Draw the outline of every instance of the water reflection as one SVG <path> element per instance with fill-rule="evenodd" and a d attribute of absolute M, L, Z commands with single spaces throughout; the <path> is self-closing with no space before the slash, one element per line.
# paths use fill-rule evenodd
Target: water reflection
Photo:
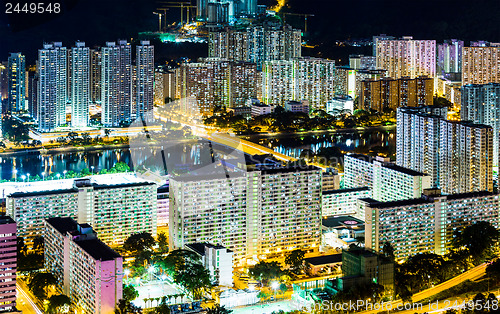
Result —
<path fill-rule="evenodd" d="M 260 135 L 247 137 L 248 140 L 270 148 L 277 152 L 298 158 L 303 150 L 309 150 L 316 154 L 321 148 L 334 147 L 338 147 L 341 151 L 368 154 L 382 153 L 391 156 L 395 154 L 395 129 L 384 130 L 357 132 L 342 132 L 318 134 L 312 133 L 308 135 L 296 135 L 290 134 L 284 135 L 264 136 Z"/>

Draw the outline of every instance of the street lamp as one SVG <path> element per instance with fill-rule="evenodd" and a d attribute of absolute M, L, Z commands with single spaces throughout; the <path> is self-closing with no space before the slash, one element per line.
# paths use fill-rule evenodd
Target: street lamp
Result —
<path fill-rule="evenodd" d="M 94 166 L 91 166 L 91 171 L 93 175 Z"/>
<path fill-rule="evenodd" d="M 25 182 L 26 176 L 24 175 L 22 175 L 21 178 L 23 181 L 24 182 Z"/>
<path fill-rule="evenodd" d="M 57 179 L 61 178 L 60 177 L 60 174 L 58 172 L 56 175 Z"/>
<path fill-rule="evenodd" d="M 63 172 L 64 179 L 67 172 L 65 169 Z"/>
<path fill-rule="evenodd" d="M 42 181 L 44 181 L 45 175 L 47 173 L 43 172 L 41 173 L 42 175 Z"/>
<path fill-rule="evenodd" d="M 152 264 L 148 269 L 148 273 L 150 274 L 150 281 L 152 280 L 152 276 L 155 270 L 155 268 Z"/>
<path fill-rule="evenodd" d="M 27 173 L 27 181 L 29 182 L 30 173 Z"/>
<path fill-rule="evenodd" d="M 17 171 L 18 170 L 14 169 L 13 172 L 15 178 L 15 182 L 17 182 Z"/>
<path fill-rule="evenodd" d="M 276 301 L 276 291 L 279 287 L 279 282 L 275 281 L 274 280 L 271 284 L 271 288 L 273 289 L 274 293 L 274 301 Z"/>

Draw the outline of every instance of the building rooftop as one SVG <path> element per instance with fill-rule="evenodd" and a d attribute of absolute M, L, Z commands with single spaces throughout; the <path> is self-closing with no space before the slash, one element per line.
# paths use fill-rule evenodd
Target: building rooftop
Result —
<path fill-rule="evenodd" d="M 87 186 L 91 185 L 98 188 L 108 187 L 106 188 L 128 186 L 132 184 L 155 184 L 138 177 L 133 173 L 125 173 L 94 175 L 82 178 L 39 181 L 23 182 L 10 182 L 0 183 L 0 197 L 4 198 L 8 196 L 15 197 L 33 196 L 51 194 L 62 194 L 76 192 L 75 185 L 82 186 Z"/>
<path fill-rule="evenodd" d="M 75 241 L 75 243 L 96 260 L 106 261 L 115 259 L 121 257 L 121 256 L 101 241 L 97 239 L 85 239 L 87 240 Z"/>
<path fill-rule="evenodd" d="M 67 217 L 56 217 L 52 218 L 49 218 L 45 221 L 49 224 L 54 228 L 60 233 L 64 235 L 65 234 L 72 231 L 76 230 L 78 225 L 76 221 L 71 218 Z"/>
<path fill-rule="evenodd" d="M 340 253 L 338 254 L 327 255 L 314 257 L 304 259 L 305 262 L 315 266 L 324 265 L 335 263 L 341 263 L 342 261 L 342 254 Z"/>
<path fill-rule="evenodd" d="M 392 163 L 387 163 L 383 164 L 383 167 L 388 168 L 389 168 L 398 172 L 404 173 L 407 174 L 411 176 L 426 176 L 426 174 L 406 168 L 402 167 Z"/>
<path fill-rule="evenodd" d="M 329 228 L 346 227 L 350 228 L 353 227 L 363 227 L 365 223 L 361 220 L 351 216 L 341 216 L 339 217 L 330 217 L 323 219 L 322 220 L 322 225 Z"/>
<path fill-rule="evenodd" d="M 354 158 L 367 162 L 372 163 L 375 158 L 367 155 L 353 153 L 346 155 L 346 156 Z"/>
<path fill-rule="evenodd" d="M 363 191 L 367 191 L 371 190 L 367 187 L 360 187 L 358 188 L 353 188 L 341 189 L 325 191 L 322 192 L 323 195 L 330 195 L 339 194 L 357 192 Z"/>
<path fill-rule="evenodd" d="M 379 255 L 375 252 L 371 250 L 363 248 L 353 248 L 355 249 L 343 250 L 343 255 L 344 253 L 353 255 L 358 256 L 370 257 L 374 256 L 378 256 Z"/>
<path fill-rule="evenodd" d="M 0 216 L 0 225 L 8 224 L 12 224 L 16 222 L 9 216 Z"/>
<path fill-rule="evenodd" d="M 228 253 L 229 252 L 233 252 L 224 246 L 220 245 L 215 245 L 208 243 L 191 243 L 193 244 L 188 244 L 185 246 L 199 254 L 200 256 L 204 256 L 205 254 L 205 247 L 216 249 L 226 249 Z"/>
<path fill-rule="evenodd" d="M 499 196 L 499 194 L 487 191 L 481 191 L 479 192 L 474 192 L 445 195 L 427 196 L 419 198 L 403 200 L 387 202 L 382 202 L 375 200 L 371 198 L 362 198 L 359 200 L 369 203 L 371 208 L 390 208 L 395 207 L 415 205 L 426 204 L 433 204 L 436 198 L 443 198 L 447 200 L 457 200 L 475 198 L 479 197 L 494 196 Z"/>

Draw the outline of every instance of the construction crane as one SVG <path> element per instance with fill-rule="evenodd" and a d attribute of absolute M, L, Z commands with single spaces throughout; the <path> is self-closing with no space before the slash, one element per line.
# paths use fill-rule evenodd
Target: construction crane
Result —
<path fill-rule="evenodd" d="M 315 15 L 313 14 L 308 14 L 290 13 L 281 13 L 283 16 L 283 20 L 286 24 L 286 17 L 287 15 L 298 16 L 303 16 L 304 18 L 304 32 L 307 33 L 307 23 L 308 17 L 312 17 Z"/>
<path fill-rule="evenodd" d="M 184 24 L 184 20 L 183 19 L 184 15 L 183 12 L 185 7 L 187 11 L 186 18 L 187 16 L 187 23 L 191 22 L 190 21 L 190 9 L 195 8 L 197 7 L 192 5 L 191 6 L 191 2 L 172 2 L 160 1 L 161 5 L 160 3 L 161 8 L 156 9 L 159 10 L 168 10 L 168 8 L 181 8 L 180 12 L 181 14 L 180 24 L 182 25 Z"/>

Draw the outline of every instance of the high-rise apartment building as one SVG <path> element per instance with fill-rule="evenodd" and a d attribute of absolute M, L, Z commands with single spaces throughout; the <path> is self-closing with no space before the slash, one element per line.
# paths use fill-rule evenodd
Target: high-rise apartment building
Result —
<path fill-rule="evenodd" d="M 91 89 L 90 80 L 91 76 L 90 59 L 90 51 L 89 47 L 85 47 L 85 42 L 76 42 L 75 47 L 71 48 L 71 118 L 71 126 L 75 128 L 84 128 L 88 126 L 89 122 L 89 109 L 91 93 Z"/>
<path fill-rule="evenodd" d="M 171 214 L 169 227 L 171 247 L 180 248 L 189 243 L 204 242 L 222 245 L 232 250 L 236 262 L 241 264 L 248 260 L 257 260 L 268 255 L 300 248 L 313 251 L 319 247 L 321 222 L 321 170 L 313 167 L 309 167 L 305 169 L 293 168 L 263 169 L 246 172 L 231 173 L 230 178 L 223 175 L 172 177 L 170 183 Z"/>
<path fill-rule="evenodd" d="M 471 121 L 475 123 L 485 124 L 491 126 L 493 129 L 493 165 L 496 166 L 500 165 L 500 83 L 489 83 L 491 84 L 478 85 L 472 84 L 463 86 L 461 89 L 461 119 L 464 121 Z"/>
<path fill-rule="evenodd" d="M 492 161 L 493 151 L 492 128 L 488 126 L 473 124 L 466 122 L 458 122 L 446 121 L 446 108 L 434 107 L 423 107 L 419 108 L 398 108 L 397 115 L 396 150 L 396 163 L 401 166 L 431 175 L 433 187 L 440 187 L 445 194 L 462 193 L 477 191 L 492 191 Z M 452 178 L 463 178 L 458 181 Z"/>
<path fill-rule="evenodd" d="M 264 61 L 283 60 L 287 60 L 294 58 L 301 57 L 301 30 L 292 29 L 288 24 L 282 28 L 257 26 L 247 28 L 246 30 L 238 30 L 231 28 L 227 28 L 223 31 L 210 33 L 209 38 L 209 57 L 214 57 L 226 59 L 230 61 L 242 61 L 256 63 L 258 71 L 262 69 Z"/>
<path fill-rule="evenodd" d="M 444 255 L 450 250 L 454 231 L 478 221 L 490 222 L 493 226 L 498 227 L 498 217 L 499 195 L 491 192 L 478 192 L 443 196 L 437 191 L 430 190 L 421 198 L 391 202 L 381 202 L 371 199 L 362 199 L 358 201 L 366 213 L 365 236 L 365 246 L 379 252 L 387 241 L 393 246 L 395 257 L 401 261 L 413 255 L 426 252 Z"/>
<path fill-rule="evenodd" d="M 462 193 L 472 191 L 493 191 L 493 174 L 492 170 L 493 160 L 493 130 L 490 126 L 461 122 L 442 120 L 440 122 L 440 137 L 439 164 L 440 188 L 448 194 Z"/>
<path fill-rule="evenodd" d="M 262 98 L 264 103 L 284 106 L 288 101 L 293 100 L 300 101 L 307 100 L 312 108 L 317 109 L 326 109 L 326 104 L 334 98 L 336 94 L 336 74 L 335 61 L 316 58 L 305 57 L 287 60 L 269 61 L 264 62 L 262 74 Z"/>
<path fill-rule="evenodd" d="M 92 103 L 97 104 L 101 104 L 101 66 L 102 68 L 101 61 L 101 51 L 98 49 L 90 49 L 90 86 L 91 96 L 90 98 Z"/>
<path fill-rule="evenodd" d="M 11 53 L 8 59 L 8 112 L 18 112 L 26 109 L 26 71 L 25 56 L 20 53 Z"/>
<path fill-rule="evenodd" d="M 349 154 L 344 156 L 344 188 L 354 188 L 369 187 L 373 198 L 382 201 L 392 201 L 416 198 L 421 196 L 423 190 L 431 187 L 431 179 L 429 175 L 398 166 L 390 162 L 389 158 L 376 157 L 374 158 L 369 156 L 358 154 Z"/>
<path fill-rule="evenodd" d="M 248 99 L 256 98 L 259 84 L 259 78 L 255 64 L 246 62 L 231 62 L 226 60 L 215 58 L 203 59 L 196 63 L 184 63 L 176 72 L 177 98 L 181 99 L 189 97 L 195 97 L 199 109 L 198 114 L 205 115 L 211 115 L 215 106 L 217 105 L 229 108 L 241 106 L 245 104 Z"/>
<path fill-rule="evenodd" d="M 101 123 L 105 126 L 118 126 L 122 123 L 131 121 L 132 117 L 132 97 L 133 93 L 132 88 L 132 70 L 131 45 L 125 41 L 119 41 L 117 45 L 115 42 L 107 42 L 105 46 L 101 48 L 100 58 L 101 66 L 101 76 L 100 83 L 101 95 L 100 95 L 102 111 L 101 118 Z"/>
<path fill-rule="evenodd" d="M 435 77 L 436 73 L 436 40 L 415 40 L 411 36 L 396 40 L 376 40 L 377 50 L 376 56 L 377 58 L 377 68 L 387 70 L 387 76 L 397 79 L 403 77 L 415 78 L 421 76 Z"/>
<path fill-rule="evenodd" d="M 257 13 L 257 0 L 245 0 L 241 1 L 233 0 L 225 0 L 221 1 L 211 0 L 197 0 L 197 20 L 201 22 L 218 23 L 222 23 L 233 22 L 241 16 L 255 16 Z"/>
<path fill-rule="evenodd" d="M 123 295 L 123 258 L 105 244 L 99 240 L 92 227 L 87 224 L 78 224 L 74 219 L 58 217 L 59 218 L 50 218 L 44 221 L 44 265 L 47 270 L 54 274 L 65 295 L 69 296 L 72 302 L 85 314 L 100 313 L 113 313 L 116 305 Z"/>
<path fill-rule="evenodd" d="M 477 84 L 500 83 L 500 47 L 496 46 L 484 46 L 480 47 L 463 47 L 462 64 L 462 85 Z"/>
<path fill-rule="evenodd" d="M 364 214 L 357 211 L 357 200 L 363 198 L 371 198 L 371 191 L 369 187 L 360 187 L 358 188 L 350 188 L 325 191 L 322 192 L 322 216 L 345 216 L 349 215 L 359 219 L 364 220 Z"/>
<path fill-rule="evenodd" d="M 133 114 L 136 119 L 142 120 L 149 122 L 154 121 L 153 107 L 154 101 L 154 46 L 148 41 L 141 41 L 139 46 L 138 44 L 136 48 L 136 85 L 136 110 Z"/>
<path fill-rule="evenodd" d="M 432 105 L 433 101 L 434 83 L 434 79 L 427 77 L 420 77 L 413 79 L 406 77 L 398 79 L 384 78 L 377 80 L 366 80 L 361 82 L 361 87 L 360 104 L 365 110 L 372 109 L 382 112 L 383 110 L 390 109 L 394 110 L 399 107 L 406 107 L 427 106 Z"/>
<path fill-rule="evenodd" d="M 37 65 L 38 75 L 38 98 L 37 115 L 39 127 L 39 131 L 46 132 L 54 131 L 59 126 L 66 124 L 66 109 L 68 90 L 68 53 L 66 48 L 60 42 L 56 42 L 51 44 L 44 44 L 43 49 L 39 49 L 38 54 L 38 61 Z"/>
<path fill-rule="evenodd" d="M 443 43 L 438 45 L 437 68 L 437 74 L 441 76 L 446 76 L 446 74 L 455 73 L 462 73 L 462 51 L 464 47 L 464 42 L 456 39 L 451 39 L 453 40 L 448 40 Z"/>
<path fill-rule="evenodd" d="M 17 246 L 16 227 L 16 223 L 10 216 L 0 216 L 0 272 L 1 276 L 0 285 L 0 312 L 11 312 L 15 310 L 16 302 L 16 282 L 17 260 Z"/>
<path fill-rule="evenodd" d="M 31 242 L 33 238 L 43 233 L 43 220 L 50 217 L 70 217 L 81 223 L 88 223 L 98 232 L 102 241 L 109 245 L 114 246 L 121 244 L 133 233 L 144 232 L 156 233 L 156 187 L 154 183 L 141 180 L 132 175 L 121 174 L 119 175 L 101 175 L 83 179 L 53 180 L 49 186 L 44 181 L 38 182 L 7 184 L 0 185 L 6 198 L 6 212 L 17 221 L 18 235 L 26 238 L 26 242 Z"/>
<path fill-rule="evenodd" d="M 27 90 L 28 114 L 37 121 L 38 119 L 37 115 L 38 97 L 38 85 L 39 79 L 38 74 L 35 67 L 35 69 L 31 70 L 30 69 L 27 73 L 28 84 L 29 88 Z"/>
<path fill-rule="evenodd" d="M 385 34 L 381 34 L 377 36 L 373 36 L 372 39 L 373 56 L 376 57 L 377 55 L 377 47 L 378 41 L 387 40 L 393 40 L 397 39 L 393 36 L 389 36 Z"/>

